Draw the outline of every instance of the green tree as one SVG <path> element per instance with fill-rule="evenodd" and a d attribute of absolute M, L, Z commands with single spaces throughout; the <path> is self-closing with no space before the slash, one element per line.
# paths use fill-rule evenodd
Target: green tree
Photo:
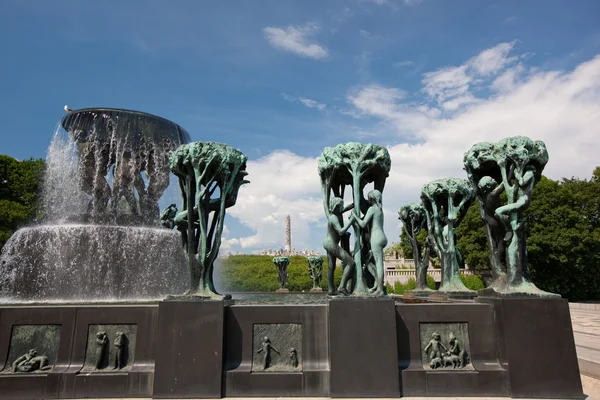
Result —
<path fill-rule="evenodd" d="M 484 269 L 489 268 L 489 250 L 485 232 L 485 227 L 480 215 L 479 206 L 479 202 L 474 202 L 468 209 L 466 214 L 460 225 L 456 228 L 457 242 L 457 246 L 463 257 L 464 261 L 470 268 L 477 269 Z"/>
<path fill-rule="evenodd" d="M 558 293 L 570 300 L 600 300 L 600 168 L 596 168 L 592 180 L 564 179 L 560 183 L 543 177 L 536 187 L 531 205 L 526 215 L 527 249 L 533 282 L 543 290 Z"/>
<path fill-rule="evenodd" d="M 12 234 L 15 231 L 20 227 L 34 220 L 39 211 L 40 199 L 43 175 L 45 168 L 45 162 L 41 159 L 31 159 L 23 161 L 19 161 L 9 156 L 4 155 L 0 155 L 0 250 Z"/>

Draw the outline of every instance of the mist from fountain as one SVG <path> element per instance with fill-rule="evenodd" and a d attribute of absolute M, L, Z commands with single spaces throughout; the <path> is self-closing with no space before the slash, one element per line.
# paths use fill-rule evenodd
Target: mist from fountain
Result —
<path fill-rule="evenodd" d="M 189 135 L 178 125 L 153 115 L 119 109 L 83 109 L 66 114 L 57 128 L 48 149 L 43 189 L 43 224 L 19 229 L 6 243 L 0 256 L 0 303 L 43 302 L 117 302 L 157 300 L 168 294 L 181 293 L 190 285 L 179 232 L 161 228 L 159 221 L 159 206 L 174 202 L 173 191 L 166 190 L 169 184 L 168 154 L 179 145 L 189 141 Z"/>

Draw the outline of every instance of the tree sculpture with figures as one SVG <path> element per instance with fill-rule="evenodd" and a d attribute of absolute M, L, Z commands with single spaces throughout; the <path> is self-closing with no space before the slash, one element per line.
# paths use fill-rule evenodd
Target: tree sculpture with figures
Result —
<path fill-rule="evenodd" d="M 467 289 L 460 279 L 458 260 L 458 253 L 456 247 L 455 229 L 460 223 L 470 205 L 474 200 L 474 193 L 468 180 L 455 178 L 438 179 L 423 186 L 421 196 L 422 203 L 427 217 L 427 228 L 433 245 L 441 261 L 441 278 L 440 291 L 462 296 L 474 296 L 475 292 Z"/>
<path fill-rule="evenodd" d="M 322 186 L 324 211 L 328 221 L 328 231 L 324 244 L 328 259 L 328 278 L 329 293 L 334 295 L 333 276 L 336 260 L 341 259 L 346 266 L 338 291 L 345 294 L 366 295 L 370 292 L 376 295 L 385 295 L 385 287 L 383 283 L 383 247 L 387 241 L 383 232 L 383 214 L 381 210 L 381 197 L 391 166 L 391 159 L 386 148 L 372 144 L 363 144 L 351 142 L 331 148 L 325 148 L 319 159 L 318 168 Z M 342 245 L 346 232 L 351 225 L 354 229 L 354 243 L 353 254 L 349 255 L 349 249 Z M 344 191 L 349 185 L 352 189 L 353 203 L 345 207 L 343 203 Z M 353 208 L 353 214 L 349 219 L 347 224 L 343 224 L 343 213 Z M 373 184 L 374 188 L 368 195 L 369 200 L 364 198 L 364 188 L 369 184 Z M 352 279 L 353 285 L 347 284 Z"/>
<path fill-rule="evenodd" d="M 561 297 L 541 290 L 531 282 L 528 266 L 523 214 L 530 204 L 534 186 L 540 180 L 542 172 L 549 159 L 548 153 L 544 142 L 532 140 L 522 135 L 503 139 L 496 143 L 480 143 L 473 146 L 464 156 L 464 166 L 479 201 L 481 215 L 486 225 L 486 232 L 490 249 L 490 259 L 494 280 L 491 286 L 480 294 L 507 296 Z M 503 191 L 506 195 L 506 201 L 502 201 L 500 195 Z"/>
<path fill-rule="evenodd" d="M 213 268 L 220 246 L 226 209 L 235 205 L 240 186 L 249 182 L 245 179 L 247 157 L 239 151 L 225 144 L 210 142 L 196 142 L 180 146 L 170 157 L 170 169 L 178 178 L 183 200 L 183 209 L 175 215 L 173 223 L 181 231 L 183 248 L 186 254 L 190 273 L 190 289 L 186 294 L 196 296 L 215 298 L 223 298 L 216 292 L 213 281 Z"/>
<path fill-rule="evenodd" d="M 430 242 L 432 238 L 429 234 L 423 250 L 417 239 L 417 235 L 426 227 L 427 222 L 426 211 L 420 203 L 411 203 L 401 207 L 398 213 L 399 217 L 403 224 L 411 246 L 415 268 L 416 282 L 416 291 L 420 292 L 431 291 L 427 284 L 427 271 L 430 260 L 430 251 L 431 247 Z"/>

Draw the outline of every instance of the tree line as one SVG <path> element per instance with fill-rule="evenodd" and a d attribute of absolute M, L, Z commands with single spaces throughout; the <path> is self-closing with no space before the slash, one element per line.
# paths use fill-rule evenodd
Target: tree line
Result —
<path fill-rule="evenodd" d="M 591 300 L 600 300 L 600 167 L 596 167 L 590 180 L 573 178 L 556 181 L 542 177 L 535 187 L 531 204 L 524 214 L 529 266 L 533 282 L 542 290 L 558 293 L 572 301 Z M 483 222 L 480 215 L 478 202 L 474 202 L 468 209 L 464 218 L 455 231 L 458 239 L 457 246 L 463 263 L 474 269 L 489 269 L 489 252 Z M 396 247 L 407 258 L 412 258 L 412 250 L 403 227 L 400 240 Z M 424 245 L 427 233 L 422 230 L 417 239 Z M 434 255 L 432 261 L 435 267 L 437 261 Z"/>
<path fill-rule="evenodd" d="M 27 160 L 21 161 L 6 155 L 0 155 L 0 251 L 12 233 L 17 229 L 34 221 L 41 213 L 41 195 L 43 176 L 45 169 L 45 160 L 31 158 Z"/>

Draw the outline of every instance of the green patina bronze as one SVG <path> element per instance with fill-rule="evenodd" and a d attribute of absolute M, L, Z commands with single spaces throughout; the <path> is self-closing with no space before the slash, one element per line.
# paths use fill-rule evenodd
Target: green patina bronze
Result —
<path fill-rule="evenodd" d="M 531 281 L 529 273 L 524 228 L 523 212 L 530 204 L 534 186 L 540 180 L 542 172 L 549 159 L 545 144 L 541 141 L 535 141 L 523 136 L 504 138 L 496 143 L 477 143 L 464 155 L 464 167 L 479 201 L 481 216 L 485 223 L 490 253 L 490 262 L 493 273 L 493 284 L 485 291 L 503 295 L 527 295 L 545 297 L 554 297 L 559 296 L 539 289 Z M 500 196 L 503 191 L 507 199 L 504 203 Z"/>
<path fill-rule="evenodd" d="M 333 281 L 336 260 L 340 258 L 344 267 L 341 284 L 337 291 L 347 294 L 365 295 L 371 293 L 375 295 L 385 295 L 383 260 L 383 248 L 388 244 L 383 229 L 383 215 L 381 197 L 391 166 L 391 160 L 387 149 L 379 145 L 350 142 L 331 148 L 325 148 L 319 159 L 318 168 L 322 186 L 324 211 L 328 221 L 328 231 L 323 245 L 327 252 L 329 269 L 327 277 L 330 295 L 336 293 Z M 353 202 L 345 207 L 343 203 L 344 192 L 347 186 L 352 188 Z M 350 254 L 349 237 L 346 230 L 353 226 L 355 243 L 352 255 Z M 364 198 L 363 191 L 366 185 L 372 183 L 375 187 L 368 195 L 368 200 Z M 343 213 L 351 209 L 355 211 L 344 225 Z M 366 266 L 365 275 L 362 267 Z"/>
<path fill-rule="evenodd" d="M 398 212 L 399 218 L 402 222 L 404 226 L 411 245 L 416 274 L 416 291 L 428 291 L 432 290 L 428 287 L 426 277 L 430 259 L 430 243 L 426 244 L 424 249 L 422 249 L 417 239 L 417 235 L 426 227 L 427 221 L 427 216 L 424 207 L 419 203 L 411 203 L 401 207 Z M 432 237 L 428 235 L 428 243 Z"/>
<path fill-rule="evenodd" d="M 291 259 L 287 256 L 279 256 L 273 258 L 273 262 L 277 269 L 277 276 L 280 287 L 278 290 L 287 290 L 286 288 L 288 280 L 288 266 Z"/>
<path fill-rule="evenodd" d="M 473 292 L 466 288 L 460 279 L 456 245 L 455 229 L 459 224 L 469 206 L 474 200 L 474 192 L 468 180 L 456 178 L 438 179 L 422 187 L 421 198 L 427 217 L 427 229 L 434 247 L 441 260 L 441 282 L 439 290 L 445 292 L 462 292 L 466 293 Z"/>
<path fill-rule="evenodd" d="M 186 253 L 191 279 L 191 286 L 188 295 L 214 298 L 222 298 L 215 290 L 213 280 L 213 268 L 220 246 L 226 209 L 235 205 L 240 186 L 249 182 L 245 179 L 247 157 L 239 151 L 225 144 L 210 142 L 196 142 L 180 146 L 170 157 L 170 169 L 178 177 L 183 201 L 182 211 L 176 213 L 172 223 L 181 231 L 183 246 Z M 163 212 L 163 224 L 168 226 L 169 214 L 173 214 L 172 205 L 170 210 Z"/>
<path fill-rule="evenodd" d="M 309 256 L 307 258 L 309 275 L 313 283 L 313 287 L 310 291 L 322 291 L 320 285 L 322 277 L 323 261 L 323 257 L 319 256 Z"/>

